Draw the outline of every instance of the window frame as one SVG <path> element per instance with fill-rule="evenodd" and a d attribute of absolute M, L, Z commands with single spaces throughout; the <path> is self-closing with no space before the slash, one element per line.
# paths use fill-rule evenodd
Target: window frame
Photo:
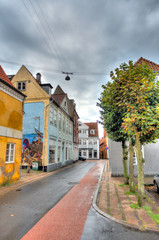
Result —
<path fill-rule="evenodd" d="M 15 162 L 15 147 L 15 143 L 7 143 L 6 151 L 5 161 L 6 164 L 13 163 Z M 11 150 L 11 145 L 13 145 L 14 146 L 13 149 L 12 148 Z M 11 151 L 12 151 L 13 150 L 13 152 L 11 156 Z M 12 160 L 10 160 L 12 156 L 12 158 L 14 159 Z M 8 153 L 10 154 L 7 154 L 7 152 L 8 150 L 9 152 Z M 8 148 L 9 145 L 9 150 Z M 8 160 L 6 160 L 7 159 L 8 157 Z"/>
<path fill-rule="evenodd" d="M 26 81 L 19 81 L 21 82 L 17 82 L 17 89 L 21 91 L 25 91 L 26 89 Z M 20 88 L 19 86 L 20 84 Z"/>

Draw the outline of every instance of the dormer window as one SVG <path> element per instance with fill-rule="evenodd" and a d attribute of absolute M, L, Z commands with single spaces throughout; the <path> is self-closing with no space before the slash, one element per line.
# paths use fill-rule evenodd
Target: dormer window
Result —
<path fill-rule="evenodd" d="M 91 129 L 90 132 L 90 134 L 94 135 L 95 134 L 95 130 L 93 129 Z"/>
<path fill-rule="evenodd" d="M 23 82 L 18 82 L 17 85 L 18 90 L 24 91 L 25 89 L 26 91 L 26 82 L 25 81 Z"/>

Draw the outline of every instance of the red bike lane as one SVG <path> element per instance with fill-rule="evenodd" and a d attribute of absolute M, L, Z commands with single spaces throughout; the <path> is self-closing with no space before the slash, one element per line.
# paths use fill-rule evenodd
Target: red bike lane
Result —
<path fill-rule="evenodd" d="M 38 223 L 33 226 L 23 237 L 21 240 L 79 240 L 83 231 L 84 226 L 89 210 L 91 206 L 93 197 L 102 169 L 103 165 L 102 161 L 98 161 L 96 165 L 87 173 L 83 179 L 79 181 L 79 184 L 73 187 L 51 210 L 40 219 Z"/>

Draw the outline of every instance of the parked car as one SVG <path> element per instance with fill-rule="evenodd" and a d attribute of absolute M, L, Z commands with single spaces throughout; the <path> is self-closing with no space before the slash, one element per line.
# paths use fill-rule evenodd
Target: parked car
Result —
<path fill-rule="evenodd" d="M 154 177 L 154 178 L 153 182 L 155 187 L 156 187 L 157 192 L 159 193 L 159 174 L 156 174 Z"/>
<path fill-rule="evenodd" d="M 79 160 L 85 161 L 87 159 L 85 157 L 79 156 Z"/>

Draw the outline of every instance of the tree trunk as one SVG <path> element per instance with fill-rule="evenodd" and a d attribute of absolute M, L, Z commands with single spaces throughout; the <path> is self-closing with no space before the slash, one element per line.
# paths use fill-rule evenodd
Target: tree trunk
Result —
<path fill-rule="evenodd" d="M 128 155 L 127 147 L 124 140 L 123 142 L 122 140 L 122 144 L 123 156 L 123 161 L 124 175 L 124 182 L 125 184 L 129 184 L 128 167 L 127 169 L 127 165 Z"/>
<path fill-rule="evenodd" d="M 129 179 L 130 191 L 133 192 L 135 191 L 134 184 L 134 174 L 133 159 L 133 151 L 134 153 L 133 147 L 132 140 L 133 139 L 129 138 Z"/>
<path fill-rule="evenodd" d="M 136 151 L 137 161 L 138 177 L 138 204 L 140 207 L 143 206 L 145 197 L 144 186 L 144 160 L 142 154 L 140 139 L 139 133 L 136 133 Z"/>

